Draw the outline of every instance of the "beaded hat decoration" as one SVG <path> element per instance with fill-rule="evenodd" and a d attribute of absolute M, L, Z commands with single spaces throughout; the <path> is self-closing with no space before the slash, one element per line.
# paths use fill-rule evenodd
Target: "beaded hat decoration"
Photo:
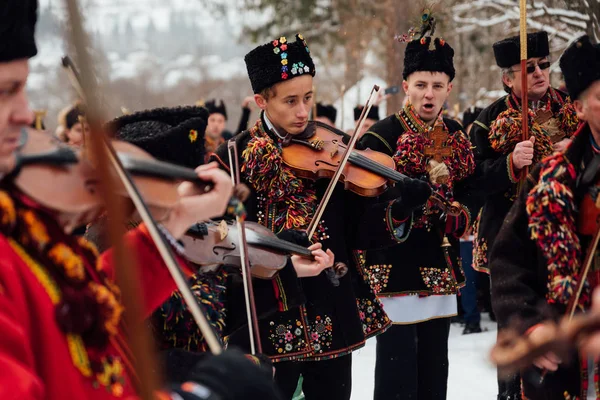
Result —
<path fill-rule="evenodd" d="M 280 82 L 285 81 L 300 76 L 307 75 L 314 76 L 316 72 L 314 63 L 305 39 L 301 34 L 297 34 L 295 42 L 288 42 L 287 38 L 283 36 L 263 45 L 259 46 L 250 52 L 245 57 L 245 61 L 253 92 L 257 94 L 268 88 Z"/>

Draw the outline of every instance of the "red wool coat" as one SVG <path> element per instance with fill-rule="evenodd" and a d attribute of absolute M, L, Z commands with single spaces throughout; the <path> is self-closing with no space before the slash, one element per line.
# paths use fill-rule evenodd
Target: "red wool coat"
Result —
<path fill-rule="evenodd" d="M 123 351 L 127 351 L 121 331 L 112 339 L 105 351 L 110 360 L 117 360 L 113 372 L 120 376 L 120 383 L 116 385 L 107 384 L 97 377 L 85 376 L 77 367 L 69 347 L 74 345 L 60 329 L 56 321 L 54 296 L 60 296 L 60 292 L 48 284 L 49 272 L 31 258 L 12 240 L 0 234 L 0 399 L 46 399 L 50 400 L 135 398 L 135 389 L 125 366 L 129 361 Z M 163 303 L 176 287 L 172 280 L 143 224 L 127 234 L 126 243 L 139 262 L 141 282 L 145 311 L 147 315 Z M 113 271 L 111 250 L 101 254 L 99 261 L 110 276 Z"/>

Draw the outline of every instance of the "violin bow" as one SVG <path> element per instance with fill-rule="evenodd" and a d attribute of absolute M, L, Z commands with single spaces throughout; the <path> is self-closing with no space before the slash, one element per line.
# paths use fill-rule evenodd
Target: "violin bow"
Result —
<path fill-rule="evenodd" d="M 342 84 L 341 89 L 341 119 L 340 128 L 343 132 L 344 128 L 345 108 L 345 92 L 346 88 L 345 84 Z"/>
<path fill-rule="evenodd" d="M 362 112 L 351 139 L 348 144 L 334 175 L 330 181 L 321 201 L 307 229 L 307 235 L 310 241 L 316 231 L 316 230 L 328 203 L 348 161 L 358 139 L 358 135 L 364 124 L 367 116 L 371 109 L 373 101 L 373 96 L 377 94 L 379 90 L 379 86 L 375 85 L 372 89 L 366 104 L 363 108 Z"/>
<path fill-rule="evenodd" d="M 240 250 L 241 266 L 246 306 L 246 311 L 248 322 L 248 328 L 251 350 L 251 354 L 254 355 L 262 353 L 262 343 L 261 341 L 253 287 L 252 282 L 250 262 L 246 237 L 244 217 L 236 213 L 236 221 L 239 238 Z M 227 143 L 229 159 L 230 172 L 232 183 L 235 187 L 241 184 L 237 147 L 235 138 L 231 138 Z"/>
<path fill-rule="evenodd" d="M 114 242 L 114 251 L 115 269 L 121 278 L 119 282 L 123 289 L 123 301 L 126 309 L 125 318 L 132 321 L 131 325 L 134 329 L 129 336 L 131 347 L 134 353 L 134 359 L 137 369 L 140 373 L 140 389 L 143 398 L 151 399 L 156 382 L 154 368 L 156 364 L 149 354 L 152 354 L 151 337 L 145 332 L 139 301 L 140 290 L 136 280 L 137 269 L 133 269 L 134 264 L 124 262 L 129 255 L 120 239 L 125 233 L 121 221 L 125 220 L 125 216 L 119 204 L 114 181 L 110 172 L 110 166 L 116 171 L 119 179 L 127 191 L 158 250 L 166 266 L 174 280 L 188 308 L 213 354 L 220 354 L 222 350 L 221 342 L 198 303 L 185 276 L 179 267 L 172 250 L 150 213 L 140 194 L 128 173 L 123 167 L 107 136 L 103 132 L 101 122 L 103 120 L 99 101 L 94 95 L 99 95 L 99 88 L 93 74 L 91 57 L 88 53 L 89 40 L 83 28 L 81 15 L 78 6 L 77 0 L 66 0 L 72 32 L 72 41 L 82 68 L 80 87 L 89 109 L 87 110 L 91 129 L 97 134 L 91 135 L 90 146 L 98 161 L 99 169 L 107 200 L 107 213 L 113 218 L 109 218 L 109 233 Z"/>

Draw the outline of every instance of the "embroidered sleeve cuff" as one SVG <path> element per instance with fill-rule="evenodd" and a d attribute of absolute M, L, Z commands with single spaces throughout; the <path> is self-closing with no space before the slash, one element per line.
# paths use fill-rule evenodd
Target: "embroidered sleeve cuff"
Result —
<path fill-rule="evenodd" d="M 386 227 L 392 238 L 398 243 L 402 243 L 407 239 L 409 234 L 412 227 L 412 216 L 403 218 L 399 220 L 393 217 L 392 213 L 394 202 L 394 200 L 388 204 L 386 212 Z"/>
<path fill-rule="evenodd" d="M 512 183 L 518 183 L 519 179 L 519 178 L 518 174 L 515 174 L 515 168 L 513 162 L 513 153 L 510 153 L 507 157 L 507 170 L 509 178 Z"/>

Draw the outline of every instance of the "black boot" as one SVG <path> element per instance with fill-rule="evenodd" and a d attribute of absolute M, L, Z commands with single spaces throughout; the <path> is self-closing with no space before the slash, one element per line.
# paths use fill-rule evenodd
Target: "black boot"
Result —
<path fill-rule="evenodd" d="M 465 324 L 465 326 L 462 333 L 463 335 L 475 333 L 481 333 L 482 329 L 480 325 L 480 322 L 470 322 Z"/>

